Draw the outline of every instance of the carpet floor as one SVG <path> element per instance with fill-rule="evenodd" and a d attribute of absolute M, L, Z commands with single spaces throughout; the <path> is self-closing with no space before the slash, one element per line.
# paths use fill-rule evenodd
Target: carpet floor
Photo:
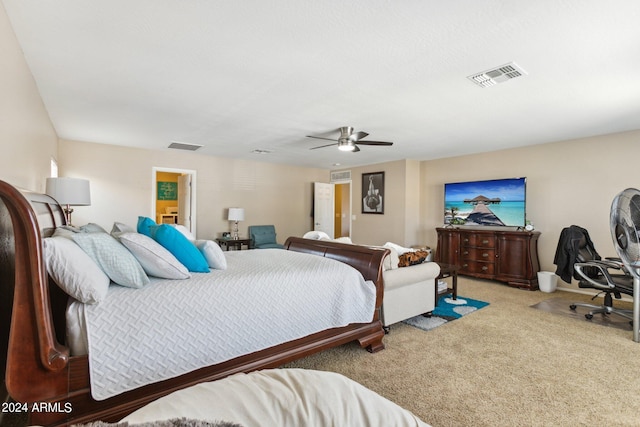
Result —
<path fill-rule="evenodd" d="M 562 316 L 530 307 L 547 299 L 560 297 L 572 301 L 591 301 L 588 295 L 558 291 L 553 294 L 516 289 L 497 282 L 477 280 L 461 277 L 458 284 L 461 295 L 491 303 L 486 308 L 432 330 L 427 333 L 402 323 L 392 325 L 390 333 L 385 336 L 386 349 L 371 355 L 355 344 L 349 344 L 296 361 L 286 366 L 339 372 L 357 381 L 412 412 L 434 427 L 453 426 L 571 426 L 581 425 L 640 426 L 640 344 L 632 341 L 632 332 L 603 326 L 586 320 Z"/>

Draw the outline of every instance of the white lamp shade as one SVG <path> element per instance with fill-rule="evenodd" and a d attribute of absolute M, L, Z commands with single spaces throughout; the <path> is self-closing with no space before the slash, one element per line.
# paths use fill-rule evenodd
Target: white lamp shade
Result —
<path fill-rule="evenodd" d="M 228 220 L 231 221 L 244 221 L 244 209 L 242 208 L 229 208 L 228 216 Z"/>
<path fill-rule="evenodd" d="M 62 178 L 47 178 L 46 183 L 46 193 L 55 199 L 60 205 L 87 206 L 91 204 L 90 193 L 90 187 L 89 180 L 77 178 L 60 177 Z"/>

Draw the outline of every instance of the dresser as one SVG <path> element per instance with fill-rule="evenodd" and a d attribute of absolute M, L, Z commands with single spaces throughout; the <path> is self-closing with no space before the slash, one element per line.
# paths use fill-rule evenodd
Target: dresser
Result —
<path fill-rule="evenodd" d="M 436 228 L 438 237 L 435 261 L 459 266 L 458 274 L 480 278 L 496 280 L 504 282 L 511 286 L 532 290 L 538 289 L 537 272 L 540 270 L 537 251 L 537 242 L 540 232 L 535 232 L 508 230 L 491 230 L 472 228 L 444 228 Z"/>

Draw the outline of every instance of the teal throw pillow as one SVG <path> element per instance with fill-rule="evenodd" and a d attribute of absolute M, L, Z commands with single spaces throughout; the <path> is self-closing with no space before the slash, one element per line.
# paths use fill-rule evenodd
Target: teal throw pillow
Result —
<path fill-rule="evenodd" d="M 157 226 L 156 222 L 152 220 L 153 219 L 147 217 L 139 216 L 138 219 L 137 228 L 137 232 L 153 238 L 150 228 L 154 226 Z"/>
<path fill-rule="evenodd" d="M 150 227 L 151 237 L 162 246 L 166 249 L 191 272 L 210 272 L 209 267 L 205 258 L 198 248 L 184 236 L 181 232 L 167 224 L 163 224 Z"/>

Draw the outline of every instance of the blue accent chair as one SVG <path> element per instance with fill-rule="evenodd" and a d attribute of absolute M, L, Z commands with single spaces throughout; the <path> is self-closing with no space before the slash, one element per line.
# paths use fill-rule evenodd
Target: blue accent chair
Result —
<path fill-rule="evenodd" d="M 252 240 L 253 244 L 253 248 L 257 249 L 278 248 L 284 248 L 284 246 L 277 243 L 276 238 L 276 233 L 274 225 L 262 225 L 258 226 L 249 226 L 249 235 Z"/>

